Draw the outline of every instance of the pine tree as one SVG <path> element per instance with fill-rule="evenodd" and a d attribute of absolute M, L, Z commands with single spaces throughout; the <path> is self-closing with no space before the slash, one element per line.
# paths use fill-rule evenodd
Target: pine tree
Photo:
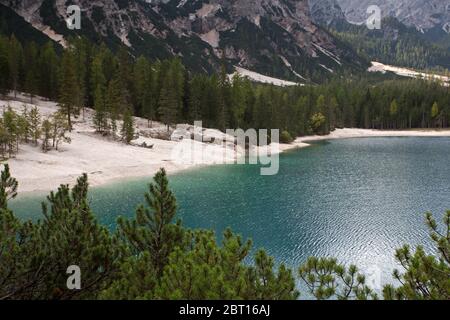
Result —
<path fill-rule="evenodd" d="M 14 92 L 16 98 L 17 96 L 17 91 L 19 88 L 20 71 L 22 66 L 23 49 L 20 43 L 13 34 L 10 39 L 9 48 L 9 67 L 10 83 L 10 87 Z"/>
<path fill-rule="evenodd" d="M 33 107 L 28 114 L 28 121 L 29 125 L 30 135 L 34 144 L 37 145 L 39 140 L 41 136 L 41 116 L 37 107 Z"/>
<path fill-rule="evenodd" d="M 50 120 L 49 119 L 45 119 L 42 123 L 41 132 L 42 130 L 42 149 L 45 153 L 50 150 L 50 142 L 52 138 L 52 128 L 53 126 Z"/>
<path fill-rule="evenodd" d="M 105 97 L 106 104 L 106 108 L 109 115 L 112 135 L 115 137 L 117 133 L 117 122 L 119 119 L 119 114 L 125 110 L 126 106 L 125 100 L 122 94 L 121 80 L 120 82 L 116 76 L 115 78 L 111 80 L 108 86 L 106 98 Z"/>
<path fill-rule="evenodd" d="M 201 76 L 195 76 L 191 82 L 190 86 L 189 113 L 189 119 L 191 123 L 198 121 L 202 118 L 202 102 L 204 94 L 204 78 Z"/>
<path fill-rule="evenodd" d="M 10 106 L 3 112 L 3 126 L 6 140 L 5 144 L 8 151 L 8 155 L 11 159 L 18 151 L 19 149 L 19 145 L 21 134 L 18 119 L 18 115 L 14 112 Z"/>
<path fill-rule="evenodd" d="M 104 134 L 108 133 L 108 114 L 104 95 L 104 91 L 103 87 L 99 84 L 95 93 L 94 104 L 95 113 L 93 121 L 97 132 Z"/>
<path fill-rule="evenodd" d="M 176 123 L 178 116 L 178 101 L 176 93 L 173 87 L 173 77 L 172 72 L 168 72 L 163 82 L 159 100 L 159 112 L 161 116 L 161 120 L 167 127 L 168 131 L 170 130 L 170 126 Z"/>
<path fill-rule="evenodd" d="M 347 268 L 339 264 L 336 259 L 330 258 L 319 258 L 311 257 L 304 264 L 299 267 L 299 277 L 306 285 L 311 294 L 318 300 L 327 300 L 331 298 L 336 298 L 340 300 L 351 300 L 356 299 L 360 300 L 377 299 L 377 295 L 366 285 L 365 278 L 362 274 L 358 273 L 357 267 L 352 265 Z"/>
<path fill-rule="evenodd" d="M 229 94 L 230 86 L 224 63 L 222 64 L 221 71 L 219 77 L 219 81 L 218 85 L 219 93 L 217 111 L 217 126 L 220 130 L 225 131 L 228 125 L 229 119 L 229 110 L 228 108 L 230 96 Z"/>
<path fill-rule="evenodd" d="M 60 63 L 60 61 L 56 53 L 52 42 L 48 42 L 41 50 L 39 58 L 39 70 L 38 79 L 45 79 L 45 81 L 39 81 L 39 87 L 40 95 L 52 99 L 56 99 L 58 96 L 59 85 L 58 80 L 58 70 Z"/>
<path fill-rule="evenodd" d="M 91 66 L 91 73 L 90 77 L 91 89 L 91 94 L 93 98 L 94 96 L 94 102 L 96 97 L 98 88 L 106 88 L 107 84 L 103 69 L 103 53 L 101 52 L 94 56 Z"/>
<path fill-rule="evenodd" d="M 177 224 L 172 224 L 176 213 L 176 200 L 171 190 L 169 189 L 167 175 L 165 170 L 161 169 L 154 177 L 154 183 L 150 184 L 149 191 L 145 196 L 147 207 L 143 205 L 139 206 L 136 212 L 136 218 L 131 222 L 120 218 L 118 222 L 120 232 L 135 253 L 148 251 L 152 262 L 152 267 L 158 276 L 162 275 L 163 268 L 167 264 L 170 253 L 183 242 L 184 233 L 179 223 Z"/>
<path fill-rule="evenodd" d="M 88 85 L 88 66 L 90 60 L 88 56 L 89 52 L 89 43 L 85 37 L 78 37 L 74 39 L 70 39 L 71 44 L 73 51 L 74 60 L 76 67 L 76 73 L 77 85 L 76 100 L 75 105 L 82 110 L 83 121 L 85 118 L 85 108 L 87 100 L 87 96 L 89 88 Z"/>
<path fill-rule="evenodd" d="M 30 95 L 30 103 L 33 103 L 33 97 L 38 94 L 39 90 L 38 85 L 39 85 L 38 72 L 38 50 L 36 44 L 32 42 L 26 46 L 24 52 L 24 65 L 26 66 L 25 71 L 25 83 L 24 88 L 26 92 Z"/>
<path fill-rule="evenodd" d="M 450 285 L 449 281 L 450 267 L 450 210 L 444 214 L 443 225 L 442 230 L 430 212 L 426 214 L 426 220 L 429 230 L 431 239 L 437 250 L 428 256 L 422 245 L 412 252 L 410 246 L 406 245 L 402 248 L 396 251 L 395 258 L 404 271 L 403 273 L 396 269 L 393 274 L 394 278 L 401 284 L 398 286 L 388 285 L 384 287 L 383 292 L 384 298 L 388 300 L 396 299 L 401 300 L 450 300 Z"/>
<path fill-rule="evenodd" d="M 5 164 L 3 169 L 1 173 L 0 188 L 0 210 L 7 210 L 8 206 L 7 204 L 9 200 L 13 199 L 17 196 L 18 184 L 17 180 L 11 176 L 9 166 L 8 164 Z"/>
<path fill-rule="evenodd" d="M 25 141 L 23 142 L 28 143 L 30 138 L 30 127 L 28 109 L 26 105 L 23 105 L 21 114 L 19 115 L 18 116 L 18 124 L 20 135 L 20 140 Z"/>
<path fill-rule="evenodd" d="M 77 181 L 76 185 L 71 189 L 67 186 L 61 186 L 57 192 L 51 192 L 47 198 L 47 202 L 43 207 L 43 213 L 44 219 L 39 228 L 38 238 L 40 251 L 36 258 L 35 266 L 37 271 L 36 278 L 44 280 L 39 285 L 39 290 L 29 290 L 34 299 L 55 299 L 59 300 L 74 299 L 95 299 L 102 290 L 110 285 L 118 266 L 119 256 L 123 248 L 109 232 L 106 227 L 100 226 L 90 208 L 88 197 L 88 180 L 87 175 L 83 175 Z M 72 265 L 79 266 L 82 271 L 82 277 L 81 290 L 69 290 L 66 285 L 67 279 L 66 269 Z M 39 269 L 40 264 L 43 268 Z"/>
<path fill-rule="evenodd" d="M 10 84 L 9 63 L 9 46 L 8 39 L 0 34 L 0 95 L 4 95 L 7 94 L 9 87 L 10 89 L 9 82 Z"/>
<path fill-rule="evenodd" d="M 143 115 L 143 105 L 145 93 L 147 89 L 147 80 L 149 79 L 148 75 L 149 71 L 149 64 L 146 58 L 142 56 L 140 56 L 135 63 L 133 72 L 134 78 L 133 84 L 134 84 L 135 97 L 137 102 L 139 112 Z"/>
<path fill-rule="evenodd" d="M 244 122 L 244 116 L 246 104 L 245 98 L 244 85 L 244 81 L 238 74 L 234 74 L 232 82 L 231 95 L 232 117 L 233 121 L 232 126 L 238 128 L 243 128 Z"/>
<path fill-rule="evenodd" d="M 152 120 L 155 118 L 155 96 L 154 79 L 152 69 L 150 64 L 147 59 L 141 56 L 138 59 L 135 65 L 134 72 L 134 84 L 136 95 L 137 102 L 139 113 L 148 120 L 148 125 L 150 128 Z"/>
<path fill-rule="evenodd" d="M 60 92 L 59 103 L 62 112 L 66 115 L 69 128 L 70 132 L 72 129 L 72 115 L 78 115 L 78 110 L 80 99 L 80 93 L 79 80 L 77 76 L 75 61 L 75 57 L 73 53 L 74 52 L 66 51 L 63 56 L 62 60 L 61 71 L 61 76 L 59 94 Z"/>
<path fill-rule="evenodd" d="M 123 119 L 121 131 L 122 141 L 123 141 L 127 144 L 129 144 L 134 138 L 134 120 L 130 110 L 128 110 L 123 114 Z"/>

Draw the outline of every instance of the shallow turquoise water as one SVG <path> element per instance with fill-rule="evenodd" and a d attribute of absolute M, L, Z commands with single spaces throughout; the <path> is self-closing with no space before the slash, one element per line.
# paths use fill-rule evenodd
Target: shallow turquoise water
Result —
<path fill-rule="evenodd" d="M 340 140 L 316 143 L 312 147 L 286 153 L 281 156 L 280 173 L 275 176 L 260 176 L 258 166 L 215 166 L 184 172 L 171 177 L 170 181 L 179 202 L 179 216 L 187 226 L 195 228 L 214 228 L 220 235 L 227 226 L 246 237 L 252 237 L 255 247 L 263 247 L 279 261 L 295 268 L 309 256 L 333 256 L 346 263 L 354 263 L 369 274 L 369 281 L 376 286 L 391 280 L 391 272 L 396 265 L 393 257 L 395 249 L 406 243 L 413 245 L 422 244 L 431 249 L 424 223 L 424 212 L 431 211 L 440 219 L 444 211 L 450 208 L 450 138 L 369 138 Z M 143 201 L 143 196 L 149 179 L 140 179 L 93 189 L 91 193 L 92 206 L 101 222 L 113 228 L 118 215 L 132 216 L 136 206 Z M 34 219 L 40 215 L 39 202 L 44 196 L 23 196 L 11 204 L 21 217 Z"/>

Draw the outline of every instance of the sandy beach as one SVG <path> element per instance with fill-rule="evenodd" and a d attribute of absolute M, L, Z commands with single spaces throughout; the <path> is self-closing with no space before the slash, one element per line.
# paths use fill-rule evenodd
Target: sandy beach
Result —
<path fill-rule="evenodd" d="M 128 178 L 149 177 L 163 167 L 171 174 L 184 170 L 209 164 L 226 163 L 234 163 L 237 157 L 242 156 L 245 151 L 239 148 L 230 151 L 233 146 L 221 144 L 195 142 L 198 146 L 192 156 L 194 161 L 186 162 L 180 161 L 174 152 L 183 142 L 162 140 L 148 137 L 147 133 L 150 129 L 145 119 L 135 118 L 136 130 L 141 133 L 140 137 L 129 145 L 103 137 L 95 133 L 92 121 L 94 111 L 86 109 L 84 117 L 80 116 L 75 122 L 74 129 L 70 135 L 73 143 L 62 145 L 59 151 L 53 150 L 46 153 L 42 152 L 39 146 L 21 144 L 19 153 L 13 158 L 2 163 L 9 163 L 13 176 L 19 180 L 19 193 L 54 190 L 61 184 L 73 184 L 82 173 L 88 173 L 91 186 L 97 186 Z M 297 138 L 291 145 L 279 144 L 280 152 L 298 148 L 308 147 L 311 141 L 349 138 L 372 137 L 391 137 L 424 136 L 429 137 L 450 136 L 450 131 L 413 130 L 405 131 L 385 131 L 354 129 L 339 129 L 326 136 L 313 136 Z M 44 118 L 57 111 L 59 107 L 53 102 L 36 100 L 39 110 Z M 19 113 L 23 107 L 25 101 L 30 101 L 25 96 L 11 101 L 0 100 L 0 108 L 9 105 Z M 218 131 L 209 129 L 205 131 L 208 135 L 232 140 Z M 155 123 L 151 130 L 164 130 L 163 125 Z M 152 150 L 141 146 L 144 142 L 148 146 L 153 146 Z M 25 103 L 29 109 L 32 105 Z"/>

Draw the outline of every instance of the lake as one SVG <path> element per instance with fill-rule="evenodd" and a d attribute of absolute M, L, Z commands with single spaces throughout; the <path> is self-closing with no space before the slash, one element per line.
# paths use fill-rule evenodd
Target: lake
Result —
<path fill-rule="evenodd" d="M 406 243 L 413 245 L 423 244 L 431 253 L 431 246 L 424 220 L 424 212 L 431 211 L 440 222 L 443 212 L 450 207 L 450 138 L 419 138 L 410 137 L 406 138 L 372 138 L 335 140 L 314 143 L 311 147 L 281 154 L 279 175 L 273 176 L 260 176 L 259 166 L 239 165 L 214 166 L 182 172 L 170 177 L 170 184 L 176 194 L 179 206 L 179 216 L 186 226 L 194 228 L 213 228 L 219 235 L 228 227 L 248 238 L 252 238 L 256 248 L 264 247 L 276 260 L 294 268 L 311 256 L 329 256 L 337 258 L 345 264 L 354 263 L 368 274 L 370 283 L 378 288 L 385 282 L 392 282 L 391 274 L 396 265 L 394 258 L 395 249 Z M 92 189 L 90 196 L 93 208 L 102 223 L 114 229 L 118 215 L 133 216 L 137 205 L 142 202 L 149 179 L 137 179 Z M 11 206 L 20 217 L 37 219 L 40 215 L 40 201 L 44 196 L 26 195 L 14 201 Z"/>

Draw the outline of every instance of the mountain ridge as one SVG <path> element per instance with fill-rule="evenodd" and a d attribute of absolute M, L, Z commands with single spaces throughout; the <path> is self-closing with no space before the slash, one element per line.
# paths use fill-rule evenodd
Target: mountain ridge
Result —
<path fill-rule="evenodd" d="M 355 72 L 364 71 L 368 65 L 366 61 L 324 29 L 312 21 L 308 0 L 252 0 L 248 1 L 202 0 L 186 1 L 182 0 L 162 1 L 120 0 L 113 1 L 99 0 L 74 0 L 71 4 L 79 5 L 82 11 L 82 30 L 72 32 L 65 27 L 65 0 L 39 0 L 35 1 L 0 0 L 0 3 L 10 8 L 39 30 L 64 46 L 64 40 L 71 35 L 84 35 L 95 41 L 103 41 L 112 46 L 126 45 L 135 56 L 143 54 L 155 59 L 162 59 L 178 55 L 190 69 L 207 72 L 218 70 L 223 62 L 230 71 L 235 65 L 268 75 L 298 81 L 324 79 L 332 73 L 346 71 Z"/>

